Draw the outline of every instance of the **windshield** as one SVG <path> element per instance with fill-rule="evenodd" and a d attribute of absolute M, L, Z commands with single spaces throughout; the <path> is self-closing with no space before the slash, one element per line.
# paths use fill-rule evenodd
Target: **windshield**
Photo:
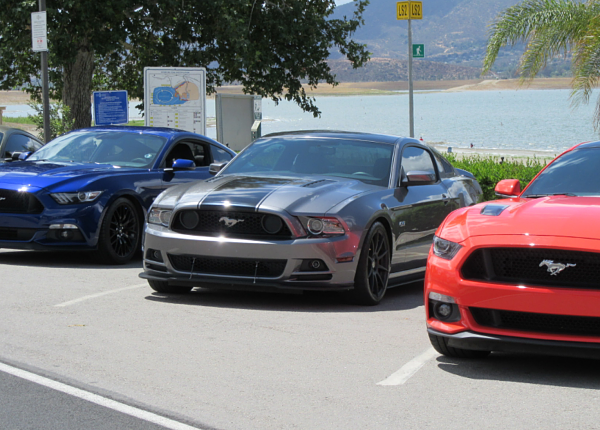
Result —
<path fill-rule="evenodd" d="M 600 148 L 587 148 L 572 151 L 567 153 L 556 160 L 545 169 L 540 175 L 525 191 L 522 197 L 533 197 L 561 194 L 581 196 L 600 196 L 600 181 L 598 181 L 600 169 Z"/>
<path fill-rule="evenodd" d="M 53 140 L 30 156 L 26 161 L 40 161 L 109 164 L 117 166 L 147 168 L 152 166 L 158 154 L 166 142 L 165 138 L 157 136 L 139 133 L 116 131 L 83 131 L 69 133 Z"/>
<path fill-rule="evenodd" d="M 308 175 L 323 175 L 356 179 L 366 183 L 383 186 L 388 186 L 393 149 L 393 145 L 356 140 L 308 138 L 304 137 L 292 138 L 288 137 L 284 139 L 277 137 L 260 139 L 254 143 L 237 157 L 223 170 L 223 174 L 260 174 L 302 177 Z"/>

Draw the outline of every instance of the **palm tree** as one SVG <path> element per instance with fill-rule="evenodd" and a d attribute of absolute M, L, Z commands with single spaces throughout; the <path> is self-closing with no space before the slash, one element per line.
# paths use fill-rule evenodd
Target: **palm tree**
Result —
<path fill-rule="evenodd" d="M 585 2 L 574 0 L 526 0 L 521 3 L 508 8 L 499 15 L 491 27 L 483 69 L 484 74 L 490 70 L 496 59 L 500 48 L 508 45 L 512 46 L 523 41 L 527 46 L 521 58 L 519 71 L 522 83 L 532 80 L 546 65 L 549 60 L 561 54 L 566 55 L 571 54 L 573 75 L 571 97 L 575 106 L 581 103 L 588 103 L 592 90 L 600 83 L 600 0 L 589 0 Z M 594 124 L 596 131 L 600 130 L 600 95 L 596 105 Z"/>

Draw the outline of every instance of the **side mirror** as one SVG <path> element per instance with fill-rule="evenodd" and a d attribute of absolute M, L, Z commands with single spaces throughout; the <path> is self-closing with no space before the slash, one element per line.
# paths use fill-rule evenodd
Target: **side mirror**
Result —
<path fill-rule="evenodd" d="M 211 163 L 209 168 L 209 172 L 211 175 L 215 175 L 225 167 L 228 163 L 226 162 L 214 162 L 216 163 Z"/>
<path fill-rule="evenodd" d="M 507 179 L 499 181 L 495 188 L 495 194 L 500 197 L 508 198 L 513 197 L 520 195 L 521 191 L 520 181 L 517 179 Z"/>
<path fill-rule="evenodd" d="M 428 171 L 409 171 L 406 175 L 406 179 L 402 183 L 403 187 L 404 186 L 427 185 L 436 183 L 436 174 Z"/>
<path fill-rule="evenodd" d="M 196 166 L 194 161 L 186 159 L 175 159 L 174 161 L 171 169 L 165 169 L 165 171 L 175 171 L 190 170 L 194 170 Z"/>
<path fill-rule="evenodd" d="M 22 161 L 26 160 L 32 153 L 31 151 L 27 152 L 20 152 L 22 153 L 14 152 L 12 156 L 13 160 L 17 160 Z"/>

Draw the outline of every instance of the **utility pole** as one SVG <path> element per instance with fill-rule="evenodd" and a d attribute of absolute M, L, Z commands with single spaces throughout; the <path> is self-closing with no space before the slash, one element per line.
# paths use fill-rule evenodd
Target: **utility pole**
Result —
<path fill-rule="evenodd" d="M 50 122 L 49 88 L 48 67 L 48 51 L 46 50 L 41 51 L 41 64 L 42 86 L 43 120 L 44 118 L 44 141 L 47 142 L 51 139 Z M 40 12 L 46 12 L 46 0 L 38 0 Z"/>
<path fill-rule="evenodd" d="M 409 1 L 405 1 L 397 2 L 397 20 L 408 20 L 408 73 L 409 95 L 409 125 L 410 137 L 414 137 L 414 116 L 413 93 L 413 69 L 412 65 L 413 59 L 412 28 L 411 23 L 412 19 L 422 19 L 423 15 L 422 10 L 422 1 Z"/>

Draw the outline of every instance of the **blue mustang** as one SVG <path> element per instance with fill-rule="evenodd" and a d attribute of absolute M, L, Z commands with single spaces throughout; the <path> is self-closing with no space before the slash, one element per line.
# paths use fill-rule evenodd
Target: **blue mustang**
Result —
<path fill-rule="evenodd" d="M 141 235 L 146 212 L 156 196 L 165 189 L 176 184 L 209 178 L 210 163 L 226 163 L 235 156 L 235 152 L 215 141 L 200 135 L 168 128 L 110 126 L 76 130 L 55 139 L 28 157 L 22 153 L 22 161 L 0 164 L 0 248 L 48 250 L 94 250 L 101 261 L 110 264 L 123 264 L 129 261 L 141 247 Z"/>

